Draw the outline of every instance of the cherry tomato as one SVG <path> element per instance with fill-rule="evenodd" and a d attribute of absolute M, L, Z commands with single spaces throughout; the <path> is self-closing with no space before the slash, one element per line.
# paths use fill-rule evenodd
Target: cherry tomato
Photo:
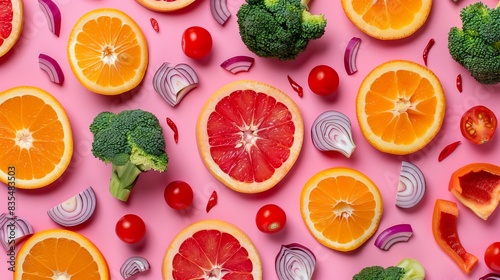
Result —
<path fill-rule="evenodd" d="M 131 244 L 139 242 L 144 236 L 146 231 L 146 227 L 144 221 L 138 216 L 134 214 L 126 214 L 118 220 L 115 229 L 117 236 L 124 242 Z"/>
<path fill-rule="evenodd" d="M 311 70 L 308 77 L 308 84 L 311 90 L 316 94 L 323 96 L 329 95 L 337 91 L 339 84 L 339 78 L 338 74 L 335 69 L 331 68 L 330 66 L 324 65 L 318 65 Z"/>
<path fill-rule="evenodd" d="M 266 233 L 273 233 L 277 232 L 281 230 L 285 227 L 286 221 L 286 215 L 283 209 L 278 206 L 274 204 L 268 204 L 261 207 L 258 211 L 256 215 L 256 224 L 259 230 Z"/>
<path fill-rule="evenodd" d="M 479 105 L 471 108 L 465 112 L 461 118 L 460 127 L 461 132 L 464 137 L 468 140 L 475 144 L 483 144 L 489 141 L 493 136 L 496 130 L 497 126 L 497 119 L 495 115 L 491 110 L 484 106 Z"/>
<path fill-rule="evenodd" d="M 205 28 L 197 26 L 188 27 L 184 32 L 182 36 L 182 48 L 184 53 L 189 57 L 195 59 L 199 59 L 207 55 L 211 51 L 212 47 L 212 38 L 210 33 Z"/>
<path fill-rule="evenodd" d="M 189 184 L 183 181 L 177 180 L 169 183 L 166 187 L 164 191 L 164 198 L 166 202 L 171 208 L 176 209 L 184 209 L 190 206 L 193 200 L 193 193 L 192 189 Z"/>
<path fill-rule="evenodd" d="M 492 270 L 498 272 L 500 272 L 500 242 L 494 242 L 488 246 L 485 252 L 484 259 L 487 266 Z"/>

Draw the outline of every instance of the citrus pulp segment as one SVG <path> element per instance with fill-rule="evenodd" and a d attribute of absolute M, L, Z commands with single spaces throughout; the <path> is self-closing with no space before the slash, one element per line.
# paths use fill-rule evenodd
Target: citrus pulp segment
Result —
<path fill-rule="evenodd" d="M 368 0 L 341 0 L 342 7 L 346 15 L 349 19 L 359 30 L 372 37 L 383 40 L 391 40 L 405 38 L 416 32 L 426 21 L 429 15 L 432 5 L 432 0 L 382 0 L 378 1 Z"/>
<path fill-rule="evenodd" d="M 67 49 L 69 62 L 72 71 L 81 84 L 90 91 L 105 95 L 117 95 L 131 90 L 141 83 L 144 77 L 148 64 L 149 55 L 147 42 L 141 29 L 132 18 L 120 10 L 108 8 L 99 8 L 86 13 L 76 22 L 72 29 L 69 37 Z"/>
<path fill-rule="evenodd" d="M 228 84 L 219 89 L 207 100 L 200 113 L 197 124 L 197 139 L 199 152 L 204 163 L 213 176 L 233 190 L 244 193 L 256 193 L 265 191 L 275 186 L 289 171 L 297 159 L 302 147 L 304 132 L 302 116 L 296 104 L 287 94 L 276 88 L 264 83 L 248 80 L 240 80 Z"/>
<path fill-rule="evenodd" d="M 167 250 L 163 260 L 162 272 L 164 280 L 199 279 L 227 279 L 262 280 L 262 266 L 259 254 L 253 243 L 247 235 L 238 228 L 230 223 L 218 220 L 202 220 L 189 225 L 176 235 Z"/>
<path fill-rule="evenodd" d="M 60 279 L 83 280 L 108 280 L 110 277 L 107 263 L 104 257 L 97 247 L 86 237 L 76 232 L 62 229 L 48 229 L 36 233 L 26 240 L 17 253 L 15 267 L 14 280 L 45 280 Z"/>
<path fill-rule="evenodd" d="M 0 180 L 10 186 L 25 189 L 32 189 L 44 187 L 58 179 L 66 169 L 71 160 L 73 152 L 73 142 L 71 126 L 65 110 L 61 104 L 49 93 L 37 87 L 21 86 L 12 88 L 0 93 Z"/>
<path fill-rule="evenodd" d="M 137 2 L 144 7 L 153 11 L 162 12 L 173 12 L 188 6 L 196 1 L 197 0 L 136 0 L 136 2 Z"/>
<path fill-rule="evenodd" d="M 352 251 L 364 244 L 377 230 L 383 211 L 383 201 L 379 190 L 372 180 L 362 173 L 354 169 L 345 167 L 337 167 L 320 171 L 308 180 L 304 186 L 300 198 L 300 207 L 302 217 L 309 231 L 320 243 L 329 248 L 339 251 Z"/>
<path fill-rule="evenodd" d="M 18 40 L 22 32 L 24 20 L 24 6 L 22 0 L 4 0 L 0 2 L 0 57 L 6 54 L 15 44 Z"/>
<path fill-rule="evenodd" d="M 446 102 L 443 88 L 437 76 L 429 69 L 419 64 L 410 61 L 398 60 L 392 60 L 378 66 L 369 73 L 361 83 L 356 99 L 356 112 L 359 125 L 363 135 L 370 144 L 382 152 L 399 155 L 405 155 L 418 151 L 429 143 L 439 131 L 442 125 L 445 112 Z"/>

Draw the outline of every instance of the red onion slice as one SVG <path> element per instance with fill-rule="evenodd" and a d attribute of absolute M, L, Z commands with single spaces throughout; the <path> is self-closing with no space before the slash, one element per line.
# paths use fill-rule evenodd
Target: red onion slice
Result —
<path fill-rule="evenodd" d="M 292 243 L 287 245 L 282 245 L 280 251 L 277 256 L 275 260 L 275 267 L 277 275 L 279 280 L 293 280 L 297 279 L 306 280 L 311 280 L 315 267 L 316 263 L 316 259 L 314 254 L 306 247 L 300 244 L 296 243 Z"/>
<path fill-rule="evenodd" d="M 56 3 L 51 0 L 38 0 L 39 5 L 45 16 L 47 20 L 49 30 L 57 36 L 59 37 L 60 33 L 61 23 L 61 13 Z"/>
<path fill-rule="evenodd" d="M 230 72 L 233 74 L 236 74 L 240 72 L 248 72 L 253 64 L 254 63 L 254 59 L 255 58 L 247 56 L 241 55 L 239 56 L 235 56 L 228 59 L 221 63 L 221 67 Z"/>
<path fill-rule="evenodd" d="M 129 258 L 122 264 L 122 265 L 120 269 L 120 273 L 124 279 L 128 279 L 133 276 L 139 273 L 144 272 L 150 269 L 150 265 L 148 261 L 143 257 L 137 256 L 133 256 Z"/>
<path fill-rule="evenodd" d="M 40 69 L 41 69 L 48 75 L 51 82 L 61 85 L 64 81 L 64 75 L 62 70 L 60 66 L 55 59 L 45 54 L 41 53 L 40 53 L 38 58 L 39 64 Z"/>
<path fill-rule="evenodd" d="M 344 64 L 346 71 L 348 75 L 351 75 L 357 72 L 356 59 L 359 48 L 360 47 L 361 39 L 356 37 L 352 37 L 354 38 L 351 38 L 347 45 L 344 55 Z"/>
<path fill-rule="evenodd" d="M 211 13 L 213 17 L 220 25 L 224 25 L 227 21 L 229 18 L 231 14 L 228 8 L 227 4 L 227 0 L 210 0 L 210 5 Z"/>
<path fill-rule="evenodd" d="M 412 236 L 413 232 L 412 228 L 410 224 L 397 224 L 386 229 L 379 234 L 376 239 L 374 244 L 379 248 L 386 251 L 392 246 L 396 243 L 403 242 L 407 242 L 410 238 Z"/>
<path fill-rule="evenodd" d="M 422 199 L 426 191 L 426 185 L 425 178 L 421 170 L 414 164 L 406 161 L 402 161 L 400 173 L 399 178 L 399 182 L 397 191 L 395 204 L 399 207 L 404 208 L 409 208 L 413 207 L 419 203 Z"/>
<path fill-rule="evenodd" d="M 89 219 L 92 215 L 94 213 L 97 202 L 96 198 L 95 193 L 90 186 L 78 194 L 59 204 L 48 210 L 48 214 L 51 219 L 58 224 L 65 227 L 70 227 L 79 225 L 83 223 Z"/>
<path fill-rule="evenodd" d="M 6 251 L 13 251 L 16 243 L 20 241 L 24 238 L 34 233 L 32 226 L 25 219 L 15 216 L 11 216 L 6 213 L 2 213 L 0 216 L 0 241 L 2 245 Z"/>
<path fill-rule="evenodd" d="M 350 119 L 343 113 L 336 111 L 326 111 L 319 115 L 313 123 L 311 130 L 313 143 L 316 148 L 321 151 L 336 151 L 341 153 L 348 158 L 352 155 L 356 147 L 353 139 Z"/>
<path fill-rule="evenodd" d="M 500 274 L 493 273 L 489 273 L 485 275 L 478 279 L 481 280 L 500 280 Z"/>
<path fill-rule="evenodd" d="M 174 66 L 172 63 L 164 62 L 154 75 L 153 80 L 153 86 L 156 92 L 170 105 L 174 107 L 182 100 L 187 93 L 198 86 L 199 82 L 197 75 L 193 68 L 187 64 L 183 63 Z"/>

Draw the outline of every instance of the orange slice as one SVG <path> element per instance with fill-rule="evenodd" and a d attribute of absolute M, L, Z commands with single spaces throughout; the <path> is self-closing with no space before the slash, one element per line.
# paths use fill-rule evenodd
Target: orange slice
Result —
<path fill-rule="evenodd" d="M 247 235 L 238 228 L 231 224 L 218 220 L 204 220 L 194 223 L 182 230 L 172 241 L 164 257 L 162 269 L 163 279 L 168 280 L 195 279 L 234 279 L 257 280 L 262 279 L 262 266 L 259 254 L 254 245 Z"/>
<path fill-rule="evenodd" d="M 379 190 L 372 180 L 357 170 L 343 167 L 337 167 L 320 171 L 307 181 L 301 193 L 300 200 L 301 215 L 307 227 L 316 240 L 325 246 L 338 251 L 351 251 L 356 249 L 366 242 L 377 230 L 383 211 L 383 201 Z"/>
<path fill-rule="evenodd" d="M 176 11 L 183 8 L 188 6 L 196 1 L 197 0 L 136 0 L 139 4 L 148 9 L 159 12 L 169 12 Z"/>
<path fill-rule="evenodd" d="M 105 8 L 99 8 L 91 11 L 83 15 L 76 23 L 72 29 L 70 34 L 67 48 L 69 63 L 74 74 L 81 84 L 90 91 L 105 95 L 116 95 L 129 91 L 142 82 L 148 65 L 148 46 L 142 30 L 132 18 L 120 10 Z"/>
<path fill-rule="evenodd" d="M 245 80 L 240 80 L 224 86 L 215 92 L 204 105 L 199 116 L 197 126 L 197 137 L 199 152 L 204 163 L 214 177 L 233 190 L 244 193 L 258 193 L 274 187 L 290 170 L 298 157 L 302 146 L 304 134 L 302 117 L 298 107 L 290 97 L 275 87 L 260 82 Z"/>
<path fill-rule="evenodd" d="M 110 279 L 107 263 L 104 257 L 95 245 L 88 239 L 82 235 L 72 231 L 60 229 L 51 229 L 34 233 L 22 246 L 17 254 L 16 259 L 14 276 L 14 280 L 44 280 L 61 279 L 84 280 L 103 280 Z"/>
<path fill-rule="evenodd" d="M 0 2 L 0 57 L 6 54 L 15 44 L 18 40 L 22 32 L 23 26 L 24 11 L 23 0 L 4 0 Z"/>
<path fill-rule="evenodd" d="M 353 24 L 364 33 L 372 37 L 383 40 L 391 40 L 404 38 L 409 36 L 416 32 L 426 21 L 430 12 L 432 5 L 432 0 L 382 0 L 378 1 L 368 0 L 341 0 L 342 6 L 346 15 Z"/>
<path fill-rule="evenodd" d="M 71 160 L 73 152 L 73 142 L 71 126 L 65 111 L 61 104 L 49 93 L 39 88 L 24 86 L 9 89 L 0 93 L 0 180 L 10 186 L 25 189 L 34 189 L 46 186 L 58 179 L 66 169 Z"/>
<path fill-rule="evenodd" d="M 395 60 L 381 64 L 370 72 L 361 83 L 356 100 L 356 107 L 357 117 L 362 133 L 369 143 L 377 149 L 383 152 L 399 155 L 409 154 L 418 151 L 429 143 L 439 131 L 443 122 L 446 104 L 444 91 L 438 78 L 432 71 L 425 67 L 413 62 L 401 60 Z"/>

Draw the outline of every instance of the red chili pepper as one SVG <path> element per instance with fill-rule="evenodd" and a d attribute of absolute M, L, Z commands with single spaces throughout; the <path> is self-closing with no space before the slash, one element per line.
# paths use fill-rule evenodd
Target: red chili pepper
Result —
<path fill-rule="evenodd" d="M 423 59 L 426 66 L 427 66 L 427 62 L 428 54 L 433 45 L 434 45 L 435 41 L 432 37 L 427 44 L 423 52 Z"/>
<path fill-rule="evenodd" d="M 440 162 L 450 155 L 461 143 L 461 141 L 457 141 L 448 145 L 443 149 L 439 155 L 438 160 Z"/>
<path fill-rule="evenodd" d="M 459 92 L 461 93 L 462 91 L 462 79 L 461 74 L 458 74 L 456 78 L 456 86 Z"/>
<path fill-rule="evenodd" d="M 208 201 L 206 208 L 206 212 L 208 213 L 217 203 L 218 198 L 217 194 L 218 193 L 214 190 L 211 195 Z"/>
<path fill-rule="evenodd" d="M 178 143 L 178 130 L 176 125 L 171 119 L 167 117 L 166 120 L 166 121 L 168 125 L 174 133 L 174 139 L 175 143 Z"/>
<path fill-rule="evenodd" d="M 288 75 L 287 76 L 288 80 L 293 90 L 297 92 L 299 96 L 299 97 L 303 97 L 303 88 L 297 83 Z"/>
<path fill-rule="evenodd" d="M 159 32 L 159 25 L 156 19 L 154 18 L 150 18 L 150 21 L 153 28 L 156 32 Z"/>

